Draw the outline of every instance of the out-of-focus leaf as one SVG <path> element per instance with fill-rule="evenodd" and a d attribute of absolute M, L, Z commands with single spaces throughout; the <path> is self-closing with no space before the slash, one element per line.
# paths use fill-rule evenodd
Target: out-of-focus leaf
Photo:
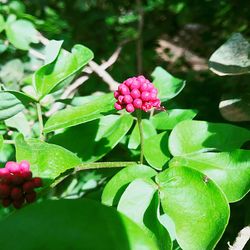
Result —
<path fill-rule="evenodd" d="M 191 168 L 183 167 L 172 167 L 157 175 L 157 182 L 159 186 L 160 196 L 162 206 L 165 213 L 171 217 L 175 224 L 177 240 L 182 249 L 189 250 L 213 249 L 222 235 L 228 222 L 230 210 L 226 199 L 224 195 L 212 180 L 208 179 L 201 173 Z"/>
<path fill-rule="evenodd" d="M 4 136 L 0 135 L 0 151 L 3 145 L 3 143 L 4 139 L 3 141 L 3 137 Z"/>
<path fill-rule="evenodd" d="M 5 23 L 4 18 L 0 13 L 0 34 L 5 28 Z"/>
<path fill-rule="evenodd" d="M 30 46 L 30 43 L 38 43 L 38 40 L 37 31 L 31 22 L 30 22 L 26 20 L 19 19 L 21 20 L 9 21 L 7 22 L 5 28 L 8 39 L 16 48 L 23 50 L 29 50 Z"/>
<path fill-rule="evenodd" d="M 249 192 L 250 188 L 250 151 L 246 150 L 238 150 L 230 152 L 213 153 L 209 152 L 207 153 L 189 154 L 173 158 L 170 162 L 170 166 L 176 167 L 179 166 L 187 166 L 195 169 L 203 173 L 213 180 L 222 190 L 225 194 L 229 202 L 235 202 L 241 199 Z"/>
<path fill-rule="evenodd" d="M 73 249 L 77 250 L 84 249 L 102 250 L 107 249 L 132 250 L 159 250 L 155 238 L 142 229 L 125 216 L 115 210 L 115 209 L 104 206 L 97 202 L 85 199 L 77 200 L 49 200 L 28 206 L 2 220 L 0 224 L 0 232 L 2 236 L 0 240 L 1 249 L 30 250 L 37 249 L 45 249 L 50 250 L 59 249 L 64 250 L 69 249 Z M 25 226 L 22 224 L 25 220 Z"/>
<path fill-rule="evenodd" d="M 133 130 L 129 139 L 128 148 L 132 149 L 136 149 L 140 144 L 140 135 L 138 125 L 138 123 L 137 122 Z M 156 135 L 156 131 L 153 125 L 149 120 L 143 119 L 142 121 L 143 135 L 144 139 L 146 139 L 151 136 Z"/>
<path fill-rule="evenodd" d="M 102 196 L 102 203 L 106 205 L 110 206 L 118 204 L 120 197 L 128 184 L 132 181 L 138 178 L 150 178 L 156 175 L 156 171 L 149 167 L 144 165 L 137 165 L 133 166 L 130 166 L 123 169 L 116 174 L 106 185 L 103 191 Z"/>
<path fill-rule="evenodd" d="M 34 79 L 34 85 L 39 99 L 42 99 L 46 95 L 56 90 L 61 87 L 64 87 L 68 82 L 73 80 L 77 73 L 79 73 L 86 64 L 93 58 L 93 54 L 91 50 L 86 47 L 82 45 L 75 45 L 72 49 L 71 53 L 63 49 L 61 49 L 57 57 L 58 50 L 61 45 L 61 41 L 52 43 L 48 44 L 47 52 L 54 48 L 54 52 L 49 58 L 48 56 L 46 62 L 51 62 L 43 66 L 35 72 Z"/>
<path fill-rule="evenodd" d="M 113 113 L 115 111 L 114 106 L 115 101 L 112 93 L 100 96 L 99 98 L 89 102 L 85 105 L 74 107 L 70 107 L 56 113 L 49 118 L 45 125 L 44 130 L 47 133 L 58 129 L 70 127 L 97 119 L 105 115 Z"/>
<path fill-rule="evenodd" d="M 197 111 L 196 110 L 188 109 L 171 109 L 173 110 L 168 110 L 165 112 L 161 112 L 153 116 L 152 116 L 151 120 L 154 125 L 156 129 L 163 130 L 169 130 L 173 129 L 175 125 L 182 121 L 187 120 L 191 120 L 197 115 Z"/>
<path fill-rule="evenodd" d="M 154 79 L 153 83 L 156 88 L 157 88 L 159 93 L 158 95 L 161 100 L 162 101 L 166 101 L 171 99 L 177 95 L 181 92 L 185 85 L 185 82 L 182 80 L 174 77 L 167 72 L 167 71 L 160 67 L 156 67 L 152 74 L 152 76 Z"/>
<path fill-rule="evenodd" d="M 240 148 L 243 144 L 245 142 L 250 140 L 250 131 L 246 129 L 232 125 L 228 124 L 214 123 L 210 123 L 203 121 L 198 121 L 186 120 L 176 125 L 172 131 L 169 137 L 169 149 L 172 155 L 177 156 L 185 154 L 192 153 L 200 151 L 216 150 L 225 151 L 231 151 Z"/>
<path fill-rule="evenodd" d="M 234 33 L 230 39 L 216 50 L 212 55 L 209 60 L 209 66 L 212 71 L 219 75 L 232 75 L 245 74 L 250 72 L 250 59 L 249 61 L 250 46 L 249 42 L 239 33 Z"/>
<path fill-rule="evenodd" d="M 15 142 L 16 146 L 16 157 L 17 161 L 25 160 L 29 161 L 31 165 L 31 169 L 34 175 L 34 176 L 38 176 L 44 179 L 48 184 L 54 179 L 67 170 L 75 167 L 79 165 L 82 161 L 76 155 L 69 151 L 57 145 L 46 143 L 37 139 L 30 139 L 25 141 L 23 137 L 20 133 L 16 138 Z"/>
<path fill-rule="evenodd" d="M 128 114 L 123 115 L 113 115 L 105 116 L 99 119 L 77 126 L 70 128 L 64 132 L 56 135 L 51 138 L 50 142 L 57 144 L 75 153 L 85 162 L 92 162 L 97 160 L 101 158 L 115 147 L 119 142 L 125 135 L 131 127 L 133 122 L 132 116 Z"/>

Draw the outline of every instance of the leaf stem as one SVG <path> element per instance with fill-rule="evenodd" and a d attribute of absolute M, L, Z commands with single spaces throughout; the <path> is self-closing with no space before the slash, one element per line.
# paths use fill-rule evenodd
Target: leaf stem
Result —
<path fill-rule="evenodd" d="M 15 144 L 15 141 L 13 140 L 4 140 L 3 143 L 6 144 Z"/>
<path fill-rule="evenodd" d="M 141 145 L 140 154 L 140 164 L 143 164 L 144 152 L 144 143 L 143 128 L 142 126 L 141 111 L 139 110 L 138 109 L 136 113 L 138 125 L 140 137 L 140 147 Z"/>
<path fill-rule="evenodd" d="M 43 131 L 44 127 L 43 122 L 42 112 L 40 103 L 37 103 L 36 106 L 37 108 L 37 112 L 39 124 L 40 134 L 40 138 L 41 140 L 45 140 L 45 135 L 44 137 Z"/>

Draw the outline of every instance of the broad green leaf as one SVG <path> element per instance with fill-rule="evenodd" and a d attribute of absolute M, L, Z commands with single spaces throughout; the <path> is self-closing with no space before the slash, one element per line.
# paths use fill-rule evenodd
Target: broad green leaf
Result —
<path fill-rule="evenodd" d="M 138 125 L 138 123 L 137 122 L 133 130 L 129 139 L 128 148 L 132 149 L 136 149 L 140 144 L 140 135 Z M 156 131 L 153 125 L 149 120 L 143 119 L 142 121 L 143 135 L 144 139 L 146 139 L 151 136 L 156 135 Z"/>
<path fill-rule="evenodd" d="M 0 91 L 0 120 L 4 120 L 9 118 L 13 116 L 22 111 L 25 107 L 27 105 L 34 100 L 29 97 L 23 93 L 19 92 L 11 91 Z"/>
<path fill-rule="evenodd" d="M 74 97 L 71 99 L 59 99 L 55 101 L 57 102 L 63 103 L 65 104 L 74 106 L 78 106 L 86 104 L 91 101 L 93 101 L 99 98 L 103 93 L 100 95 L 96 95 L 82 96 L 78 96 Z"/>
<path fill-rule="evenodd" d="M 249 61 L 250 46 L 249 42 L 239 33 L 236 33 L 231 36 L 228 41 L 227 41 L 213 53 L 209 60 L 209 66 L 212 71 L 221 76 L 224 75 L 232 75 L 245 74 L 250 72 L 250 59 Z"/>
<path fill-rule="evenodd" d="M 16 48 L 23 50 L 28 50 L 30 47 L 30 43 L 38 43 L 38 40 L 37 31 L 31 22 L 30 22 L 26 20 L 19 19 L 21 20 L 11 21 L 7 22 L 5 28 L 8 39 Z"/>
<path fill-rule="evenodd" d="M 64 132 L 56 135 L 51 138 L 50 142 L 57 144 L 75 153 L 85 162 L 92 162 L 97 160 L 101 158 L 115 147 L 119 142 L 122 139 L 132 126 L 133 120 L 132 116 L 128 114 L 123 115 L 111 115 L 105 116 L 101 118 L 81 125 L 70 128 Z"/>
<path fill-rule="evenodd" d="M 15 142 L 16 146 L 16 158 L 19 163 L 22 160 L 26 160 L 30 162 L 32 171 L 34 176 L 38 176 L 42 178 L 46 181 L 50 182 L 61 174 L 67 170 L 75 167 L 81 163 L 81 161 L 76 155 L 60 146 L 51 144 L 41 141 L 37 139 L 30 139 L 25 141 L 23 137 L 20 133 L 16 138 Z"/>
<path fill-rule="evenodd" d="M 176 126 L 172 131 L 169 138 L 169 149 L 172 155 L 177 156 L 194 152 L 211 150 L 230 151 L 240 148 L 246 141 L 250 140 L 250 131 L 246 129 L 232 125 L 228 124 L 215 123 L 211 123 L 203 121 L 196 121 L 188 120 L 180 123 L 176 125 Z"/>
<path fill-rule="evenodd" d="M 50 117 L 46 123 L 44 129 L 45 133 L 51 132 L 58 129 L 65 128 L 73 126 L 94 120 L 111 113 L 115 112 L 114 105 L 115 100 L 112 93 L 103 95 L 96 99 L 85 104 L 81 106 L 74 107 L 70 107 L 61 111 L 59 111 Z"/>
<path fill-rule="evenodd" d="M 3 141 L 3 137 L 4 136 L 0 135 L 0 151 L 3 145 L 4 139 Z"/>
<path fill-rule="evenodd" d="M 185 86 L 185 82 L 182 80 L 174 77 L 167 72 L 167 71 L 160 67 L 156 67 L 152 74 L 152 76 L 154 79 L 153 83 L 156 88 L 157 88 L 159 93 L 158 95 L 161 100 L 162 101 L 166 101 L 171 99 L 180 93 Z"/>
<path fill-rule="evenodd" d="M 0 39 L 0 54 L 6 51 L 8 47 L 8 44 L 4 42 L 4 41 Z"/>
<path fill-rule="evenodd" d="M 44 64 L 46 65 L 51 63 L 55 60 L 56 60 L 57 57 L 60 52 L 63 42 L 63 40 L 58 41 L 56 40 L 51 40 L 45 48 L 45 59 Z"/>
<path fill-rule="evenodd" d="M 162 206 L 165 213 L 171 217 L 175 224 L 177 240 L 182 249 L 189 250 L 213 249 L 222 235 L 228 222 L 230 210 L 227 201 L 224 195 L 212 180 L 206 178 L 206 176 L 199 172 L 191 168 L 183 167 L 172 167 L 157 175 L 157 182 L 159 186 L 160 196 Z"/>
<path fill-rule="evenodd" d="M 5 23 L 4 18 L 0 13 L 0 34 L 5 28 Z"/>
<path fill-rule="evenodd" d="M 1 249 L 29 250 L 40 249 L 53 250 L 57 249 L 64 250 L 72 249 L 77 250 L 83 249 L 96 250 L 114 249 L 125 250 L 159 250 L 155 239 L 125 216 L 116 211 L 115 209 L 104 206 L 94 201 L 85 199 L 77 200 L 49 200 L 30 205 L 9 216 L 0 222 L 0 226 L 1 240 L 0 238 Z M 25 220 L 25 227 L 23 223 Z"/>
<path fill-rule="evenodd" d="M 20 112 L 14 116 L 7 119 L 5 121 L 6 126 L 17 129 L 17 130 L 25 136 L 29 136 L 31 132 L 31 128 L 27 119 L 23 112 Z"/>
<path fill-rule="evenodd" d="M 161 112 L 153 116 L 152 116 L 151 120 L 154 125 L 156 129 L 163 130 L 170 130 L 174 128 L 179 122 L 186 120 L 191 120 L 197 115 L 197 111 L 196 110 L 188 109 L 171 109 L 173 110 L 168 110 L 165 112 Z"/>
<path fill-rule="evenodd" d="M 55 50 L 56 53 L 46 60 L 51 63 L 45 65 L 35 72 L 34 79 L 34 85 L 39 99 L 41 99 L 48 94 L 56 90 L 59 86 L 62 87 L 65 85 L 75 77 L 89 61 L 93 59 L 93 54 L 91 50 L 86 47 L 82 45 L 75 45 L 72 49 L 71 53 L 63 49 L 61 49 L 57 58 L 55 54 L 58 53 L 58 47 L 61 44 L 56 44 L 57 48 Z M 50 42 L 49 46 L 50 45 L 53 47 Z"/>
<path fill-rule="evenodd" d="M 171 240 L 168 233 L 159 222 L 157 218 L 157 213 L 159 202 L 157 191 L 157 185 L 150 179 L 137 179 L 130 183 L 121 197 L 118 205 L 117 210 L 129 217 L 132 220 L 143 228 L 148 229 L 154 234 L 158 240 L 160 249 L 164 249 L 168 250 L 171 249 Z"/>
<path fill-rule="evenodd" d="M 123 169 L 116 174 L 106 185 L 103 191 L 102 196 L 102 203 L 106 205 L 110 206 L 118 204 L 120 197 L 128 184 L 132 181 L 138 178 L 150 178 L 156 175 L 156 171 L 149 167 L 144 165 L 137 165 L 133 166 L 130 166 Z"/>
<path fill-rule="evenodd" d="M 186 155 L 173 158 L 170 162 L 170 166 L 176 167 L 177 166 L 187 166 L 195 169 L 203 173 L 217 183 L 225 194 L 229 202 L 235 202 L 243 198 L 250 189 L 250 151 L 246 150 L 236 150 L 231 152 L 211 153 L 202 153 Z"/>
<path fill-rule="evenodd" d="M 170 155 L 168 149 L 168 132 L 164 132 L 150 137 L 144 141 L 144 154 L 145 158 L 149 164 L 151 166 L 158 170 L 162 170 L 166 165 L 169 159 L 170 159 Z"/>

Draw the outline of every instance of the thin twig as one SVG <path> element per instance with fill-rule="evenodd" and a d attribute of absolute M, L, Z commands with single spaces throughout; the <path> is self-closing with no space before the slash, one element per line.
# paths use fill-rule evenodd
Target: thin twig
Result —
<path fill-rule="evenodd" d="M 40 103 L 38 103 L 36 104 L 37 110 L 38 120 L 39 124 L 40 134 L 40 139 L 43 140 L 45 139 L 45 137 L 43 133 L 44 126 L 43 125 L 43 120 L 41 107 Z"/>
<path fill-rule="evenodd" d="M 140 164 L 143 164 L 144 152 L 144 142 L 143 129 L 142 125 L 141 112 L 140 110 L 137 110 L 136 113 L 138 125 L 140 137 Z"/>
<path fill-rule="evenodd" d="M 228 241 L 229 249 L 230 250 L 240 250 L 244 249 L 244 247 L 247 243 L 250 238 L 250 226 L 247 226 L 243 228 L 238 234 L 232 246 L 231 246 Z"/>
<path fill-rule="evenodd" d="M 3 143 L 6 144 L 15 144 L 15 141 L 13 140 L 4 140 Z"/>

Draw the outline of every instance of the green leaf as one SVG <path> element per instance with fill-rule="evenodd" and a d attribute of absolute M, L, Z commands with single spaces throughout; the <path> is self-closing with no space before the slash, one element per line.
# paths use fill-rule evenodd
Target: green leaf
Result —
<path fill-rule="evenodd" d="M 74 249 L 86 249 L 101 250 L 108 249 L 131 250 L 159 250 L 155 238 L 149 237 L 149 234 L 134 223 L 129 219 L 112 208 L 106 207 L 94 201 L 85 199 L 77 200 L 49 200 L 34 204 L 28 206 L 2 220 L 0 224 L 0 230 L 1 236 L 0 243 L 2 249 L 28 250 L 39 249 L 44 249 L 44 246 L 48 250 L 61 249 L 59 250 Z M 22 224 L 25 220 L 25 226 Z"/>
<path fill-rule="evenodd" d="M 55 51 L 49 58 L 47 57 L 46 61 L 51 63 L 45 65 L 35 72 L 34 79 L 34 84 L 39 100 L 48 94 L 58 89 L 58 87 L 63 87 L 76 76 L 89 61 L 93 59 L 93 54 L 91 50 L 84 46 L 79 44 L 74 46 L 71 53 L 65 50 L 61 49 L 57 57 L 58 50 L 58 46 L 59 48 L 61 44 L 60 40 L 59 42 L 54 45 L 50 43 L 49 45 L 53 48 L 56 46 Z M 51 48 L 47 48 L 47 52 L 51 50 Z"/>
<path fill-rule="evenodd" d="M 140 135 L 138 125 L 138 123 L 137 122 L 133 130 L 129 139 L 128 148 L 132 149 L 136 149 L 140 144 Z M 143 119 L 142 122 L 143 133 L 144 139 L 145 139 L 153 135 L 156 135 L 156 131 L 154 127 L 150 121 L 145 119 Z"/>
<path fill-rule="evenodd" d="M 0 135 L 0 151 L 3 145 L 4 140 L 2 135 Z"/>
<path fill-rule="evenodd" d="M 250 131 L 246 129 L 232 125 L 228 124 L 214 123 L 210 123 L 203 121 L 196 121 L 189 120 L 178 123 L 171 133 L 169 139 L 169 149 L 172 155 L 177 156 L 194 152 L 211 150 L 230 151 L 240 148 L 246 141 L 250 140 Z"/>
<path fill-rule="evenodd" d="M 153 167 L 158 170 L 162 170 L 166 165 L 169 159 L 170 159 L 170 155 L 168 149 L 168 132 L 164 132 L 150 137 L 144 141 L 144 154 L 145 158 L 149 164 Z"/>
<path fill-rule="evenodd" d="M 54 61 L 55 61 L 59 54 L 63 43 L 63 40 L 58 40 L 60 41 L 54 40 L 50 40 L 48 44 L 47 46 L 46 44 L 45 51 L 45 62 L 44 60 L 45 65 L 52 63 Z"/>
<path fill-rule="evenodd" d="M 171 241 L 170 237 L 168 233 L 159 222 L 157 218 L 157 211 L 159 207 L 159 201 L 157 192 L 157 185 L 150 179 L 137 179 L 130 183 L 121 197 L 117 209 L 143 228 L 151 231 L 155 235 L 158 240 L 160 249 L 164 249 L 168 250 L 171 249 Z"/>
<path fill-rule="evenodd" d="M 224 195 L 216 185 L 212 181 L 208 179 L 201 173 L 191 168 L 183 167 L 169 168 L 157 176 L 157 182 L 159 186 L 160 196 L 162 206 L 165 213 L 171 217 L 175 224 L 177 240 L 182 249 L 189 250 L 213 249 L 222 235 L 228 222 L 230 212 L 228 204 Z"/>
<path fill-rule="evenodd" d="M 22 111 L 25 107 L 27 105 L 32 101 L 34 101 L 33 99 L 23 93 L 19 92 L 11 91 L 0 91 L 0 121 L 3 120 L 7 119 L 13 116 Z"/>
<path fill-rule="evenodd" d="M 245 74 L 250 72 L 250 59 L 249 61 L 250 46 L 249 42 L 239 33 L 235 33 L 229 39 L 229 40 L 216 50 L 212 55 L 209 60 L 209 67 L 212 71 L 221 76 L 224 75 L 232 75 Z"/>
<path fill-rule="evenodd" d="M 19 19 L 21 20 L 7 22 L 5 27 L 7 36 L 9 41 L 17 48 L 23 50 L 29 50 L 30 46 L 30 43 L 38 43 L 38 36 L 37 31 L 31 22 L 30 22 L 26 20 Z"/>
<path fill-rule="evenodd" d="M 250 151 L 244 150 L 236 150 L 232 152 L 212 153 L 205 153 L 186 155 L 173 158 L 170 162 L 170 166 L 176 167 L 177 166 L 187 166 L 195 169 L 205 174 L 219 185 L 222 190 L 225 194 L 229 202 L 235 202 L 241 199 L 249 192 L 250 188 Z"/>
<path fill-rule="evenodd" d="M 57 144 L 75 153 L 85 162 L 91 162 L 96 161 L 101 158 L 115 147 L 119 142 L 122 139 L 132 126 L 133 120 L 132 116 L 128 114 L 123 115 L 111 115 L 105 116 L 101 118 L 81 125 L 70 128 L 61 134 L 57 134 L 50 139 L 50 142 Z"/>
<path fill-rule="evenodd" d="M 183 80 L 176 78 L 171 75 L 161 67 L 156 67 L 152 74 L 152 76 L 154 79 L 153 83 L 156 88 L 157 88 L 159 93 L 158 95 L 161 100 L 162 101 L 166 101 L 171 99 L 180 93 L 185 86 L 185 82 Z"/>
<path fill-rule="evenodd" d="M 154 125 L 156 129 L 163 130 L 170 130 L 174 128 L 179 122 L 186 120 L 191 120 L 197 115 L 197 111 L 196 110 L 188 109 L 171 109 L 173 110 L 168 110 L 165 112 L 161 112 L 153 116 L 152 116 L 151 120 Z"/>
<path fill-rule="evenodd" d="M 44 129 L 45 133 L 51 132 L 58 129 L 65 128 L 73 126 L 94 120 L 111 113 L 115 112 L 114 105 L 115 100 L 112 93 L 103 95 L 92 101 L 88 103 L 81 106 L 73 107 L 68 108 L 58 112 L 51 116 L 46 123 Z"/>
<path fill-rule="evenodd" d="M 0 34 L 5 28 L 5 23 L 4 18 L 0 13 Z"/>
<path fill-rule="evenodd" d="M 16 138 L 15 142 L 16 146 L 16 158 L 19 163 L 22 160 L 26 160 L 30 162 L 32 171 L 34 176 L 38 176 L 42 178 L 46 181 L 47 180 L 48 184 L 54 179 L 67 170 L 75 167 L 79 165 L 81 161 L 76 155 L 60 146 L 46 143 L 37 139 L 30 139 L 25 141 L 23 137 L 20 133 Z"/>
<path fill-rule="evenodd" d="M 156 171 L 149 167 L 144 165 L 136 165 L 134 166 L 130 166 L 123 169 L 116 174 L 106 185 L 103 191 L 102 196 L 102 203 L 106 205 L 110 206 L 118 204 L 121 195 L 125 189 L 128 184 L 132 181 L 138 178 L 150 178 L 156 175 Z"/>

